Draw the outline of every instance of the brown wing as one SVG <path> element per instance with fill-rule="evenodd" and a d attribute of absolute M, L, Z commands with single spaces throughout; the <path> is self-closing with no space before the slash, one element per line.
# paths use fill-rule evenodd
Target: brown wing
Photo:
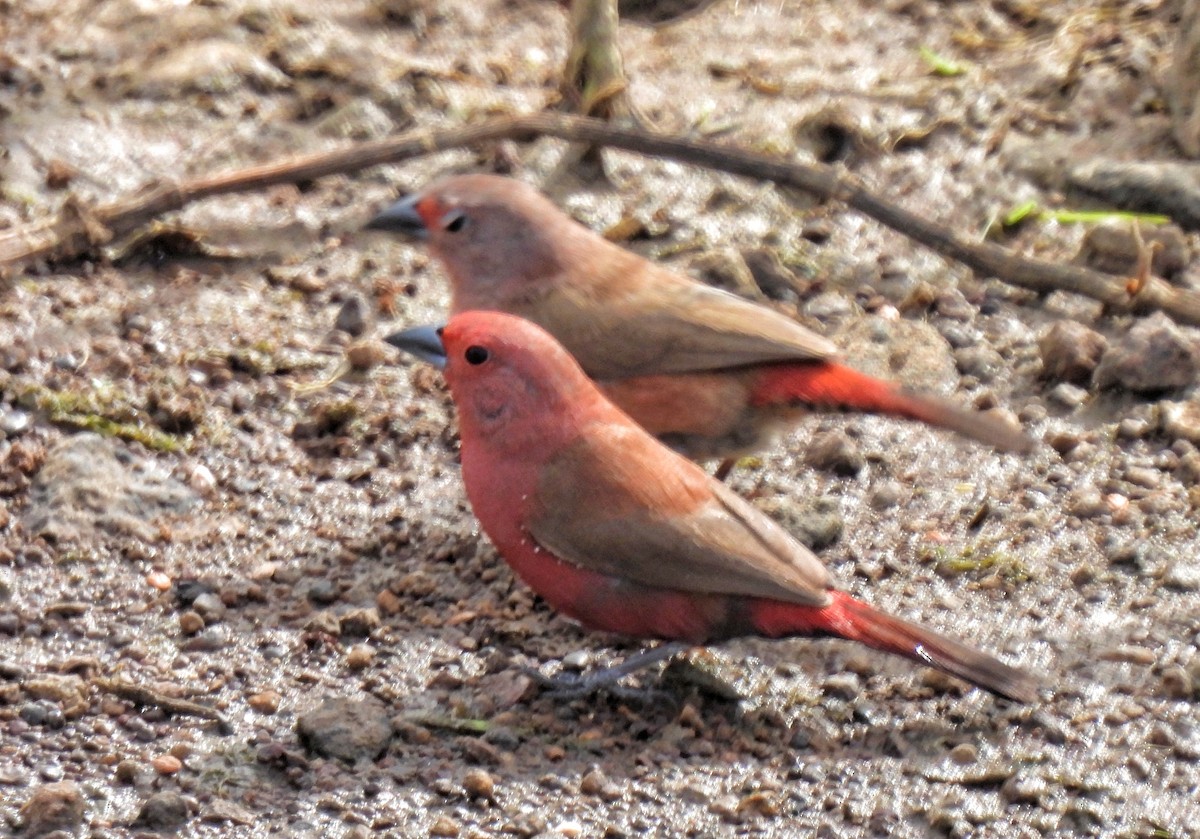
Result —
<path fill-rule="evenodd" d="M 586 286 L 562 284 L 515 312 L 539 323 L 564 343 L 592 378 L 602 379 L 715 370 L 773 361 L 825 359 L 837 355 L 837 346 L 782 314 L 722 290 L 706 286 L 639 260 L 614 260 L 615 270 L 607 277 L 596 277 Z"/>
<path fill-rule="evenodd" d="M 586 439 L 559 453 L 543 468 L 527 525 L 531 536 L 544 548 L 568 563 L 648 585 L 684 591 L 767 597 L 809 605 L 827 603 L 828 574 L 817 558 L 751 505 L 687 461 L 670 452 L 639 429 L 607 424 L 596 426 Z"/>

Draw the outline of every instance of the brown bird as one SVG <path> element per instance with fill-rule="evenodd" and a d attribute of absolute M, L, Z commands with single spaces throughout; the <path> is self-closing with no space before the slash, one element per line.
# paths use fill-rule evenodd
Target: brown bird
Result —
<path fill-rule="evenodd" d="M 446 177 L 387 209 L 368 224 L 368 228 L 403 232 L 424 239 L 450 275 L 453 314 L 468 310 L 495 310 L 514 314 L 539 324 L 565 346 L 608 396 L 647 430 L 690 458 L 731 458 L 767 445 L 775 433 L 814 409 L 854 410 L 910 418 L 951 430 L 1007 451 L 1028 452 L 1033 442 L 1009 422 L 870 377 L 838 362 L 836 345 L 776 311 L 670 271 L 608 241 L 569 218 L 533 187 L 512 179 L 487 174 Z"/>
<path fill-rule="evenodd" d="M 475 514 L 505 560 L 524 581 L 554 607 L 592 629 L 698 645 L 741 636 L 830 636 L 844 638 L 942 670 L 1005 697 L 1028 703 L 1036 699 L 1036 682 L 1027 674 L 973 648 L 886 613 L 835 589 L 822 563 L 769 518 L 695 465 L 655 440 L 605 397 L 558 342 L 533 323 L 497 312 L 466 312 L 453 317 L 443 330 L 420 326 L 391 336 L 390 342 L 442 367 L 458 410 L 463 480 Z M 639 665 L 677 649 L 668 643 L 633 661 Z"/>

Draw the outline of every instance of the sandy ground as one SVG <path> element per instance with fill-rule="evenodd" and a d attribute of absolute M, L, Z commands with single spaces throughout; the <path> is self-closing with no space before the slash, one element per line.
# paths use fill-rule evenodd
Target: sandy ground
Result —
<path fill-rule="evenodd" d="M 0 830 L 120 837 L 155 829 L 193 836 L 1200 836 L 1200 577 L 1194 367 L 1133 355 L 1137 373 L 1106 389 L 1044 377 L 1039 339 L 1056 322 L 1073 319 L 1120 347 L 1136 323 L 1066 294 L 1039 297 L 978 278 L 853 213 L 764 185 L 625 154 L 608 154 L 609 185 L 574 178 L 558 142 L 437 155 L 431 159 L 191 206 L 154 237 L 113 245 L 88 262 L 35 266 L 0 293 Z M 396 326 L 437 320 L 447 301 L 441 275 L 420 248 L 357 230 L 385 202 L 448 170 L 511 168 L 596 230 L 633 218 L 646 232 L 629 246 L 683 269 L 706 252 L 770 248 L 795 275 L 773 303 L 838 341 L 856 366 L 1017 416 L 1042 445 L 1030 457 L 1005 456 L 912 424 L 866 417 L 818 416 L 730 478 L 732 486 L 811 541 L 844 587 L 879 606 L 967 639 L 1045 677 L 1042 702 L 1022 708 L 844 642 L 732 642 L 641 680 L 660 692 L 553 702 L 533 689 L 524 671 L 618 661 L 638 644 L 586 633 L 552 614 L 511 576 L 472 520 L 459 479 L 452 410 L 436 373 L 370 343 Z M 634 102 L 656 126 L 788 156 L 815 154 L 845 163 L 892 200 L 972 235 L 996 235 L 996 220 L 1020 203 L 1081 206 L 1023 172 L 1034 151 L 1140 160 L 1173 158 L 1160 92 L 1177 14 L 1169 3 L 727 1 L 672 27 L 621 29 Z M 320 2 L 279 0 L 207 2 L 0 0 L 0 227 L 42 217 L 67 198 L 108 201 L 151 182 L 248 165 L 421 125 L 446 125 L 551 103 L 565 49 L 565 11 L 538 0 Z M 1073 259 L 1087 227 L 1034 220 L 1000 240 L 1046 259 Z M 805 448 L 817 434 L 859 449 L 866 465 L 851 478 L 807 466 Z M 1179 233 L 1180 282 L 1189 282 L 1195 235 Z M 372 364 L 335 378 L 351 343 Z M 935 75 L 921 47 L 959 65 L 959 75 Z M 1161 329 L 1193 355 L 1196 331 Z"/>

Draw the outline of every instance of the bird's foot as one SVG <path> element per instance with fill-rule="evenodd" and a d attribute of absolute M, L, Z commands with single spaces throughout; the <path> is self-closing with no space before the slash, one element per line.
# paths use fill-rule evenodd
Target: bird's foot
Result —
<path fill-rule="evenodd" d="M 621 685 L 616 679 L 608 678 L 607 668 L 598 671 L 580 674 L 568 672 L 547 676 L 532 668 L 527 668 L 526 672 L 540 689 L 540 696 L 557 701 L 568 702 L 590 698 L 602 692 L 607 694 L 621 702 L 649 706 L 665 700 L 672 700 L 672 693 L 657 687 Z"/>
<path fill-rule="evenodd" d="M 720 482 L 724 482 L 738 462 L 735 458 L 725 458 L 720 462 L 713 475 L 714 479 Z"/>
<path fill-rule="evenodd" d="M 638 670 L 672 657 L 687 650 L 689 645 L 677 642 L 664 644 L 629 656 L 619 664 L 602 668 L 595 668 L 584 673 L 561 672 L 553 676 L 547 676 L 533 668 L 526 668 L 526 672 L 549 698 L 569 701 L 589 697 L 603 690 L 622 701 L 636 701 L 647 705 L 672 697 L 670 693 L 657 688 L 629 687 L 618 684 L 622 679 Z"/>

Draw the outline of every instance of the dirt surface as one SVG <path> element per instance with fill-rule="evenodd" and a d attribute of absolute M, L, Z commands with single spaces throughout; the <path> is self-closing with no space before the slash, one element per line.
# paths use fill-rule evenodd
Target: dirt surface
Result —
<path fill-rule="evenodd" d="M 1200 489 L 1195 331 L 1105 316 L 1095 304 L 1058 293 L 1042 299 L 972 275 L 859 216 L 763 185 L 624 154 L 606 154 L 610 184 L 576 178 L 559 142 L 457 153 L 193 206 L 138 242 L 113 243 L 89 262 L 36 267 L 0 293 L 0 830 L 118 837 L 154 830 L 194 836 L 1196 836 L 1200 822 Z M 638 644 L 584 632 L 551 613 L 512 577 L 471 518 L 459 478 L 452 412 L 436 371 L 396 357 L 372 339 L 400 325 L 437 320 L 447 300 L 439 270 L 418 247 L 355 231 L 388 200 L 448 170 L 501 168 L 538 184 L 588 226 L 641 231 L 628 245 L 682 269 L 701 257 L 708 276 L 752 249 L 769 249 L 789 270 L 754 289 L 840 343 L 856 366 L 1015 415 L 1042 444 L 1030 457 L 1001 455 L 922 427 L 876 418 L 819 416 L 733 475 L 730 484 L 819 548 L 840 584 L 876 605 L 959 636 L 1045 677 L 1042 702 L 1022 708 L 844 642 L 731 642 L 640 680 L 658 693 L 603 695 L 563 703 L 538 694 L 525 671 L 617 661 Z M 670 27 L 621 29 L 634 102 L 654 125 L 784 155 L 816 155 L 851 166 L 885 195 L 971 236 L 991 235 L 1047 259 L 1073 259 L 1088 228 L 1037 219 L 1005 234 L 996 222 L 1021 202 L 1081 207 L 1027 175 L 1030 159 L 1174 160 L 1161 89 L 1178 12 L 1167 2 L 725 1 Z M 0 0 L 0 227 L 39 218 L 66 200 L 107 201 L 152 182 L 256 163 L 420 125 L 448 124 L 552 102 L 565 49 L 566 11 L 539 0 L 321 2 L 282 0 L 204 2 Z M 1195 276 L 1194 234 L 1175 234 L 1178 282 Z M 819 434 L 825 450 L 860 454 L 811 468 L 804 451 Z M 1067 319 L 1083 329 L 1038 345 L 1054 324 Z M 921 47 L 955 65 L 937 75 Z"/>

